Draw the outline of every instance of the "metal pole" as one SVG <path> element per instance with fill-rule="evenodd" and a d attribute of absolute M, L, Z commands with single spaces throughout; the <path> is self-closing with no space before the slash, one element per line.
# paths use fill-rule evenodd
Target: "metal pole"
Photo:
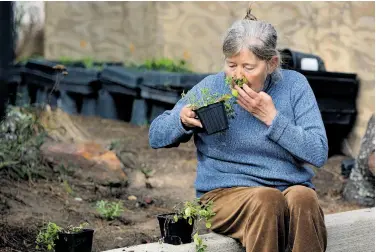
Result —
<path fill-rule="evenodd" d="M 13 60 L 14 56 L 13 45 L 13 3 L 10 1 L 1 1 L 0 4 L 0 120 L 2 120 L 5 114 L 6 107 L 8 100 L 7 81 L 6 83 L 8 69 L 10 64 Z"/>

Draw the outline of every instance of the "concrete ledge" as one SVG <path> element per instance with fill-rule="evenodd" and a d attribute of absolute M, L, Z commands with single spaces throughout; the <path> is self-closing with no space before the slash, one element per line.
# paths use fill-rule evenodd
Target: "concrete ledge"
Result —
<path fill-rule="evenodd" d="M 328 215 L 325 216 L 328 233 L 328 243 L 327 252 L 370 252 L 375 251 L 375 208 L 367 208 L 358 210 Z"/>
<path fill-rule="evenodd" d="M 325 220 L 328 232 L 328 243 L 327 252 L 370 252 L 375 251 L 375 208 L 368 208 L 359 210 L 345 212 L 334 214 L 326 215 Z M 195 252 L 195 247 L 193 243 L 175 246 L 168 244 L 150 243 L 124 248 L 115 249 L 106 251 L 104 252 L 189 252 Z M 245 252 L 240 243 L 239 243 L 233 239 L 214 233 L 209 233 L 211 234 L 201 235 L 208 247 L 207 252 Z"/>

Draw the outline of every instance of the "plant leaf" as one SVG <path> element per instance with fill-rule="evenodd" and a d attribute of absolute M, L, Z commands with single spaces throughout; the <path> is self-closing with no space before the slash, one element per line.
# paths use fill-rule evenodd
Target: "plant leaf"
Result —
<path fill-rule="evenodd" d="M 185 215 L 187 216 L 191 216 L 192 209 L 189 207 L 185 209 Z"/>
<path fill-rule="evenodd" d="M 238 97 L 238 91 L 236 89 L 232 89 L 232 91 L 231 91 L 233 96 L 236 97 Z"/>
<path fill-rule="evenodd" d="M 206 228 L 210 229 L 212 225 L 210 222 L 206 222 Z"/>

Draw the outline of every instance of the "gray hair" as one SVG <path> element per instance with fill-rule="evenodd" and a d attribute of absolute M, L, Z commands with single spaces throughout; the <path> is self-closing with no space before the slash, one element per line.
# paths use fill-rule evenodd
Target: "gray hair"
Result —
<path fill-rule="evenodd" d="M 266 61 L 271 60 L 273 56 L 278 56 L 278 63 L 276 68 L 272 75 L 276 75 L 280 77 L 281 56 L 279 51 L 277 49 L 277 33 L 274 27 L 270 24 L 266 22 L 262 21 L 244 19 L 237 21 L 230 27 L 225 36 L 223 43 L 223 53 L 226 58 L 231 57 L 239 53 L 243 48 L 247 48 L 260 59 Z"/>

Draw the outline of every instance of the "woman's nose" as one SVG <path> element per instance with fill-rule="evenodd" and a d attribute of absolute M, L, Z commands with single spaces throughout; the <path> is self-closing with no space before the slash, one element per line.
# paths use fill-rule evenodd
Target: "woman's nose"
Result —
<path fill-rule="evenodd" d="M 237 79 L 241 79 L 243 77 L 243 73 L 241 68 L 238 67 L 235 72 L 235 78 Z"/>

